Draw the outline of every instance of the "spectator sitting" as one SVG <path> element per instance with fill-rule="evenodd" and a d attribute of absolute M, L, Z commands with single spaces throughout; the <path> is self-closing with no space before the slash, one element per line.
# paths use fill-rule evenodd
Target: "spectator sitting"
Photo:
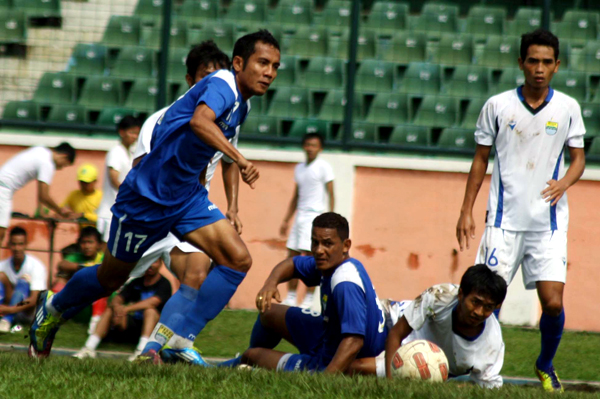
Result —
<path fill-rule="evenodd" d="M 96 189 L 96 184 L 98 173 L 97 168 L 91 164 L 85 164 L 78 168 L 77 175 L 80 189 L 72 191 L 65 200 L 62 205 L 63 212 L 72 211 L 74 218 L 86 218 L 90 223 L 83 223 L 81 227 L 88 226 L 96 226 L 96 222 L 98 218 L 96 212 L 100 204 L 102 197 L 102 191 Z"/>
<path fill-rule="evenodd" d="M 5 333 L 10 332 L 12 325 L 14 321 L 25 324 L 29 324 L 33 316 L 33 312 L 40 292 L 47 289 L 47 269 L 37 258 L 25 254 L 27 243 L 27 232 L 21 227 L 17 226 L 10 229 L 8 246 L 13 256 L 0 263 L 0 317 L 0 332 Z"/>
<path fill-rule="evenodd" d="M 112 300 L 109 307 L 105 310 L 93 333 L 88 338 L 84 346 L 74 357 L 82 359 L 90 357 L 95 359 L 97 346 L 107 336 L 117 342 L 138 342 L 135 352 L 129 359 L 131 361 L 139 355 L 146 344 L 159 319 L 161 310 L 171 295 L 172 289 L 168 280 L 158 272 L 162 264 L 161 260 L 156 260 L 142 277 L 137 278 L 125 284 L 120 291 Z"/>

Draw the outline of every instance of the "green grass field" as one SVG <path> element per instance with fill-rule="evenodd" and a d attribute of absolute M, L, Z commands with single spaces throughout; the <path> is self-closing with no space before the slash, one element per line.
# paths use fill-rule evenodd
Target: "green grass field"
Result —
<path fill-rule="evenodd" d="M 81 361 L 66 357 L 54 356 L 43 362 L 29 360 L 23 352 L 0 351 L 0 398 L 20 397 L 52 399 L 73 397 L 112 398 L 132 397 L 145 398 L 212 397 L 322 397 L 341 398 L 350 397 L 373 398 L 399 397 L 420 398 L 538 398 L 547 397 L 539 387 L 507 385 L 499 391 L 491 392 L 461 383 L 433 385 L 402 381 L 386 381 L 368 377 L 353 378 L 303 374 L 295 375 L 259 371 L 209 370 L 183 366 L 137 367 L 123 360 L 103 359 Z M 224 311 L 217 319 L 210 323 L 198 338 L 197 343 L 207 357 L 230 357 L 245 349 L 257 313 L 244 311 Z M 600 381 L 600 362 L 596 352 L 600 345 L 600 334 L 566 332 L 554 364 L 563 379 L 572 379 Z M 506 352 L 503 376 L 533 377 L 532 366 L 539 350 L 539 334 L 537 330 L 514 328 L 503 328 Z M 55 342 L 55 347 L 80 348 L 86 339 L 86 325 L 70 323 L 63 327 Z M 24 333 L 0 335 L 0 344 L 27 344 Z M 103 343 L 99 349 L 131 352 L 132 346 Z M 590 398 L 600 394 L 569 391 L 565 397 Z M 293 349 L 289 344 L 282 344 L 279 349 L 289 351 Z M 571 389 L 584 390 L 587 387 L 575 387 Z"/>

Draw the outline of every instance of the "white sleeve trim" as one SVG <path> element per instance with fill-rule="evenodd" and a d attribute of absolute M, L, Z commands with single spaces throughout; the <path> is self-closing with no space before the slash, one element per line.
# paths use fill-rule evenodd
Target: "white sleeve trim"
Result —
<path fill-rule="evenodd" d="M 211 79 L 214 78 L 218 78 L 223 80 L 228 84 L 232 91 L 235 97 L 236 102 L 238 99 L 237 89 L 235 79 L 233 73 L 227 70 L 219 70 L 213 75 Z"/>
<path fill-rule="evenodd" d="M 331 291 L 333 292 L 338 284 L 345 282 L 349 282 L 353 283 L 357 285 L 361 288 L 363 292 L 366 292 L 361 278 L 359 273 L 355 265 L 351 262 L 347 261 L 338 267 L 335 271 L 332 277 L 331 282 Z"/>

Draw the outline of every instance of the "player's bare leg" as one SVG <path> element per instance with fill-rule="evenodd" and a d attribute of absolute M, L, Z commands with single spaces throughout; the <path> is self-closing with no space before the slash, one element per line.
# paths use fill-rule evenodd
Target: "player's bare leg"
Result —
<path fill-rule="evenodd" d="M 286 297 L 282 303 L 288 306 L 297 306 L 297 288 L 299 283 L 299 279 L 292 279 L 287 283 L 287 287 L 288 291 Z M 287 258 L 291 258 L 302 254 L 300 252 L 289 249 L 288 250 Z"/>
<path fill-rule="evenodd" d="M 211 260 L 206 254 L 199 252 L 185 253 L 176 247 L 170 252 L 171 264 L 171 270 L 179 280 L 183 284 L 187 285 L 198 290 L 206 278 L 206 277 L 210 268 Z"/>
<path fill-rule="evenodd" d="M 348 368 L 345 372 L 345 374 L 350 375 L 358 375 L 356 374 L 365 375 L 375 375 L 377 372 L 376 362 L 376 358 L 372 357 L 373 358 L 367 358 L 355 359 Z"/>
<path fill-rule="evenodd" d="M 272 304 L 269 310 L 259 314 L 259 321 L 264 328 L 269 329 L 273 333 L 293 344 L 293 341 L 290 333 L 288 330 L 285 319 L 289 307 L 281 304 Z M 251 342 L 251 347 L 256 346 Z"/>
<path fill-rule="evenodd" d="M 266 369 L 275 370 L 280 361 L 282 357 L 286 355 L 287 353 L 270 349 L 260 348 L 250 348 L 243 353 L 241 362 L 250 366 L 255 366 Z"/>

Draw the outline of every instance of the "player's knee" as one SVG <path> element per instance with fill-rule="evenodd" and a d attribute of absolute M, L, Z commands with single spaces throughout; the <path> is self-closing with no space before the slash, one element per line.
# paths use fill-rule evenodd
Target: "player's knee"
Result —
<path fill-rule="evenodd" d="M 563 305 L 562 300 L 561 298 L 552 298 L 544 301 L 542 304 L 543 313 L 554 317 L 559 316 L 563 309 Z"/>
<path fill-rule="evenodd" d="M 160 314 L 156 308 L 148 308 L 144 310 L 143 315 L 144 319 L 154 320 L 158 320 L 160 318 Z"/>
<path fill-rule="evenodd" d="M 264 312 L 260 313 L 260 321 L 262 325 L 267 328 L 272 328 L 277 325 L 282 315 L 281 312 L 276 311 L 276 307 L 272 306 L 270 309 Z M 283 318 L 285 318 L 285 313 L 283 313 Z"/>
<path fill-rule="evenodd" d="M 241 363 L 244 364 L 251 365 L 255 365 L 256 363 L 256 359 L 259 354 L 260 350 L 260 348 L 248 348 L 242 355 Z"/>
<path fill-rule="evenodd" d="M 241 272 L 246 273 L 250 270 L 252 263 L 252 259 L 248 251 L 247 250 L 241 251 L 232 259 L 232 263 L 230 267 L 236 270 Z"/>
<path fill-rule="evenodd" d="M 181 282 L 186 285 L 195 289 L 199 289 L 204 281 L 206 279 L 207 275 L 205 270 L 196 270 L 191 272 L 186 272 L 184 278 Z"/>

